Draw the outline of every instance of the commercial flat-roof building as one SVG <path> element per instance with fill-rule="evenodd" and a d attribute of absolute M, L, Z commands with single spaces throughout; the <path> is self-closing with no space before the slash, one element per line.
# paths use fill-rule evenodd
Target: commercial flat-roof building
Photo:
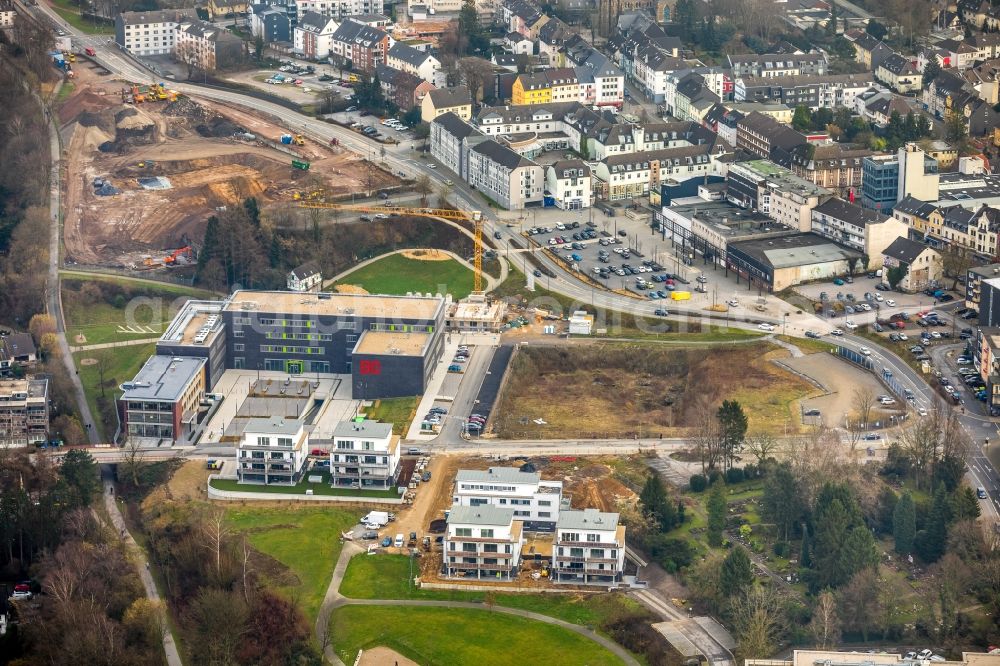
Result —
<path fill-rule="evenodd" d="M 742 207 L 761 212 L 787 227 L 807 232 L 811 227 L 811 210 L 834 195 L 831 191 L 795 175 L 792 171 L 767 160 L 753 160 L 731 164 L 728 168 L 726 196 L 727 200 Z"/>
<path fill-rule="evenodd" d="M 432 369 L 443 352 L 446 299 L 439 295 L 389 296 L 307 292 L 239 290 L 224 301 L 189 301 L 177 314 L 157 344 L 157 355 L 207 358 L 207 387 L 213 386 L 226 368 L 285 372 L 294 375 L 306 373 L 351 374 L 353 398 L 384 398 L 422 394 Z"/>
<path fill-rule="evenodd" d="M 185 442 L 193 432 L 197 417 L 199 405 L 206 391 L 205 374 L 206 358 L 156 355 L 149 358 L 132 381 L 120 385 L 123 393 L 118 402 L 124 432 L 129 438 L 167 440 L 174 442 Z"/>
<path fill-rule="evenodd" d="M 845 275 L 861 268 L 862 253 L 812 233 L 793 233 L 778 236 L 739 241 L 729 244 L 727 252 L 727 267 L 748 280 L 750 285 L 770 291 L 777 291 L 808 281 L 832 278 L 839 275 Z"/>
<path fill-rule="evenodd" d="M 44 378 L 30 378 L 26 379 L 0 379 L 0 447 L 22 447 L 33 443 L 46 441 L 49 427 L 48 390 L 48 380 Z"/>
<path fill-rule="evenodd" d="M 747 659 L 744 666 L 824 666 L 832 664 L 839 666 L 919 666 L 927 661 L 918 659 L 906 659 L 898 653 L 876 653 L 844 652 L 829 650 L 794 650 L 790 659 Z M 933 662 L 942 666 L 1000 666 L 1000 654 L 963 652 L 961 660 L 944 660 Z"/>

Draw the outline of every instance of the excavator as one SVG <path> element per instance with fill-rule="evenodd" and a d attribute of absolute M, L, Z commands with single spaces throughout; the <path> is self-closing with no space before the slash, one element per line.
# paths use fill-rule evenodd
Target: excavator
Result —
<path fill-rule="evenodd" d="M 336 210 L 392 216 L 404 215 L 466 221 L 472 222 L 474 231 L 474 294 L 483 294 L 483 274 L 482 270 L 483 248 L 482 230 L 483 228 L 481 211 L 470 211 L 447 209 L 395 207 L 373 205 L 328 203 L 319 201 L 298 199 L 296 206 L 302 208 Z"/>
<path fill-rule="evenodd" d="M 162 265 L 169 266 L 175 265 L 179 257 L 184 256 L 190 258 L 193 251 L 190 246 L 185 246 L 174 251 L 167 256 L 160 259 L 155 259 L 151 257 L 144 257 L 144 266 L 149 267 L 154 267 Z"/>

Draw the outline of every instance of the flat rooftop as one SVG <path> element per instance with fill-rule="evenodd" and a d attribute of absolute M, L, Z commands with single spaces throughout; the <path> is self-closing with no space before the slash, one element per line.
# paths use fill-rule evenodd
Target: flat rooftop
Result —
<path fill-rule="evenodd" d="M 771 234 L 791 229 L 764 215 L 740 208 L 725 201 L 708 201 L 695 197 L 676 200 L 669 208 L 682 217 L 689 219 L 696 219 L 724 237 L 734 239 L 766 234 Z"/>
<path fill-rule="evenodd" d="M 811 233 L 796 233 L 768 238 L 761 238 L 735 242 L 729 245 L 729 250 L 742 252 L 777 269 L 816 264 L 844 260 L 855 260 L 861 257 L 861 253 L 837 244 L 821 235 Z"/>
<path fill-rule="evenodd" d="M 225 310 L 231 312 L 248 312 L 279 313 L 289 315 L 343 317 L 361 317 L 391 320 L 396 319 L 433 320 L 444 305 L 444 297 L 345 294 L 324 292 L 308 293 L 281 291 L 257 291 L 241 290 L 234 293 L 225 303 Z"/>
<path fill-rule="evenodd" d="M 221 312 L 224 305 L 224 301 L 205 301 L 191 300 L 186 302 L 171 322 L 161 337 L 159 342 L 186 345 L 203 345 L 210 346 L 215 337 L 222 331 L 223 327 Z"/>
<path fill-rule="evenodd" d="M 40 401 L 44 400 L 47 394 L 48 382 L 46 379 L 0 379 L 0 402 L 4 403 L 30 401 Z"/>
<path fill-rule="evenodd" d="M 741 162 L 734 165 L 746 168 L 762 179 L 775 184 L 779 190 L 796 192 L 804 196 L 812 196 L 833 195 L 832 191 L 817 185 L 808 180 L 797 176 L 790 170 L 780 166 L 768 160 L 755 160 L 746 162 Z"/>
<path fill-rule="evenodd" d="M 124 400 L 152 400 L 177 401 L 199 372 L 203 371 L 206 359 L 202 358 L 155 355 L 149 358 L 132 381 L 121 384 Z"/>
<path fill-rule="evenodd" d="M 1000 199 L 1000 176 L 991 174 L 973 175 L 958 173 L 944 173 L 940 175 L 939 188 L 939 203 L 945 204 L 953 202 L 968 208 L 978 207 L 982 203 L 994 203 L 994 200 Z"/>
<path fill-rule="evenodd" d="M 431 337 L 429 333 L 417 332 L 408 333 L 385 331 L 374 331 L 368 330 L 363 332 L 354 348 L 353 353 L 358 354 L 421 356 Z"/>
<path fill-rule="evenodd" d="M 496 320 L 503 316 L 505 309 L 505 305 L 503 301 L 497 300 L 491 302 L 464 300 L 455 304 L 450 315 L 450 319 L 466 320 L 491 321 Z"/>

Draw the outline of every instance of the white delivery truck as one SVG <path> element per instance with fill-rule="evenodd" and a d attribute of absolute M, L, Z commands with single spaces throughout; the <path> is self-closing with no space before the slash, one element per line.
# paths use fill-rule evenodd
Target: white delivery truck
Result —
<path fill-rule="evenodd" d="M 377 511 L 372 511 L 362 518 L 361 522 L 365 525 L 366 528 L 376 530 L 388 524 L 389 520 L 389 515 L 387 512 Z"/>

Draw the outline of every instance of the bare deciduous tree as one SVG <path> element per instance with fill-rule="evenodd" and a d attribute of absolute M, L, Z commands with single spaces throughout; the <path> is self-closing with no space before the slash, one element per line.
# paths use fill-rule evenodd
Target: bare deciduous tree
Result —
<path fill-rule="evenodd" d="M 760 432 L 749 435 L 746 439 L 745 449 L 749 454 L 753 455 L 757 462 L 758 466 L 768 459 L 773 458 L 778 449 L 778 442 L 773 436 L 765 432 Z"/>
<path fill-rule="evenodd" d="M 773 654 L 784 626 L 782 606 L 777 593 L 773 588 L 756 585 L 751 587 L 741 596 L 734 600 L 732 607 L 732 615 L 737 638 L 739 655 L 744 659 L 763 658 Z"/>
<path fill-rule="evenodd" d="M 819 595 L 809 627 L 815 643 L 821 649 L 828 649 L 840 642 L 840 621 L 837 614 L 835 596 L 827 589 Z"/>
<path fill-rule="evenodd" d="M 138 487 L 138 473 L 144 463 L 145 453 L 140 447 L 138 438 L 127 437 L 121 449 L 121 461 L 119 465 L 123 475 L 129 479 L 133 487 Z"/>
<path fill-rule="evenodd" d="M 225 512 L 219 508 L 208 512 L 203 518 L 201 528 L 205 541 L 204 547 L 209 550 L 215 560 L 215 572 L 218 577 L 222 575 L 222 555 L 225 540 L 229 533 L 225 523 Z"/>
<path fill-rule="evenodd" d="M 877 399 L 874 393 L 870 388 L 864 387 L 855 388 L 852 398 L 852 406 L 855 412 L 857 419 L 866 427 L 870 424 L 872 412 L 877 403 Z"/>

